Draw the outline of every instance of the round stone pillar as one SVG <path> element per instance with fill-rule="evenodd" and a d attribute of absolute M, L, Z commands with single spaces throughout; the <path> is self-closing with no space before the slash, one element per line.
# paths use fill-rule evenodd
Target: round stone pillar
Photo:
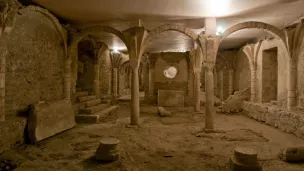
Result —
<path fill-rule="evenodd" d="M 118 85 L 117 87 L 118 79 L 117 81 L 118 75 L 118 69 L 117 68 L 113 68 L 113 82 L 112 86 L 113 84 L 112 90 L 113 88 L 113 96 L 116 97 L 117 97 L 117 93 Z"/>
<path fill-rule="evenodd" d="M 252 69 L 251 70 L 251 93 L 250 98 L 251 102 L 254 102 L 256 99 L 256 70 Z"/>
<path fill-rule="evenodd" d="M 97 60 L 96 63 L 94 65 L 94 78 L 93 85 L 94 83 L 93 88 L 94 95 L 98 98 L 100 97 L 100 92 L 99 77 L 99 63 Z"/>
<path fill-rule="evenodd" d="M 149 71 L 148 70 L 149 74 L 149 87 L 148 85 L 149 91 L 148 91 L 149 93 L 149 99 L 150 101 L 154 101 L 155 99 L 154 95 L 155 87 L 155 59 L 154 59 L 151 57 L 150 56 L 149 63 L 149 69 L 148 67 Z"/>
<path fill-rule="evenodd" d="M 69 100 L 70 100 L 71 96 L 71 65 L 72 61 L 69 59 L 68 59 L 65 64 L 65 68 L 64 81 L 64 99 Z"/>
<path fill-rule="evenodd" d="M 139 97 L 139 72 L 138 74 L 139 66 L 139 59 L 134 58 L 136 59 L 130 59 L 130 65 L 132 72 L 132 76 L 131 93 L 131 125 L 139 125 L 140 110 Z"/>
<path fill-rule="evenodd" d="M 0 37 L 0 121 L 4 121 L 5 119 L 5 74 L 6 62 L 6 58 L 8 54 L 7 45 L 6 47 L 5 39 L 2 37 Z"/>
<path fill-rule="evenodd" d="M 195 112 L 200 112 L 200 91 L 201 93 L 200 86 L 200 73 L 201 69 L 200 68 L 198 69 L 196 71 L 196 68 L 194 72 L 195 82 Z"/>
<path fill-rule="evenodd" d="M 206 91 L 205 116 L 205 129 L 208 130 L 213 130 L 214 128 L 214 104 L 213 100 L 214 92 L 214 77 L 213 73 L 214 65 L 210 65 L 209 67 L 207 64 L 205 71 L 205 87 Z"/>
<path fill-rule="evenodd" d="M 229 73 L 229 83 L 228 84 L 229 88 L 228 89 L 229 95 L 232 95 L 233 93 L 233 89 L 234 75 L 234 70 L 233 69 L 229 69 L 228 73 L 229 71 L 228 75 Z"/>
<path fill-rule="evenodd" d="M 296 76 L 297 70 L 296 65 L 292 59 L 291 58 L 288 62 L 288 92 L 287 97 L 288 95 L 287 104 L 287 109 L 290 110 L 292 109 L 292 107 L 296 106 L 296 80 L 297 74 Z"/>
<path fill-rule="evenodd" d="M 224 74 L 223 70 L 220 70 L 219 74 L 220 78 L 220 98 L 222 102 L 224 99 Z"/>

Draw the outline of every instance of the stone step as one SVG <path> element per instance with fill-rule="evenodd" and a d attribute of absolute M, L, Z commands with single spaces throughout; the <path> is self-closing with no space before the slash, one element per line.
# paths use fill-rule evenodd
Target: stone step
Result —
<path fill-rule="evenodd" d="M 79 109 L 81 109 L 91 107 L 102 103 L 102 100 L 100 99 L 95 99 L 91 100 L 83 102 L 77 104 Z"/>
<path fill-rule="evenodd" d="M 90 95 L 92 96 L 85 96 L 77 97 L 77 102 L 86 102 L 87 101 L 96 99 L 96 96 L 94 95 Z"/>
<path fill-rule="evenodd" d="M 93 100 L 87 101 L 86 103 L 86 107 L 89 107 L 97 105 L 101 103 L 103 101 L 100 99 L 95 99 Z"/>
<path fill-rule="evenodd" d="M 80 109 L 81 114 L 82 113 L 93 114 L 110 106 L 110 104 L 101 104 L 87 108 Z"/>
<path fill-rule="evenodd" d="M 81 91 L 83 92 L 76 92 L 76 97 L 87 96 L 89 95 L 89 93 L 85 91 Z"/>
<path fill-rule="evenodd" d="M 111 106 L 107 108 L 96 113 L 92 114 L 79 114 L 75 116 L 75 119 L 77 123 L 98 123 L 104 120 L 111 115 L 117 114 L 117 112 L 119 108 L 119 106 Z"/>

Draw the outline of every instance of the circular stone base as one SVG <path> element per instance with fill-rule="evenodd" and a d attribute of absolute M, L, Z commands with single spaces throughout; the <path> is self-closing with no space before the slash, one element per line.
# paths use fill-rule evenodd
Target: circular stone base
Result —
<path fill-rule="evenodd" d="M 96 158 L 97 160 L 106 161 L 113 161 L 118 159 L 119 157 L 119 153 L 117 149 L 116 150 L 118 143 L 119 145 L 119 140 L 115 138 L 104 138 L 99 141 L 99 147 L 97 149 L 96 154 Z"/>
<path fill-rule="evenodd" d="M 247 148 L 243 148 L 239 147 L 234 150 L 234 157 L 240 162 L 247 164 L 252 164 L 257 162 L 257 154 L 254 150 Z"/>

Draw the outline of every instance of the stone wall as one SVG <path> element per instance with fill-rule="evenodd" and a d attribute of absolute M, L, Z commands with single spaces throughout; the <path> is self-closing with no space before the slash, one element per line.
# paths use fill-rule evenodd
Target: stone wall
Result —
<path fill-rule="evenodd" d="M 257 57 L 257 98 L 259 102 L 262 102 L 263 93 L 262 92 L 262 85 L 263 87 L 262 80 L 263 80 L 262 76 L 262 72 L 263 64 L 262 65 L 263 59 L 263 52 L 264 50 L 268 50 L 273 48 L 277 48 L 278 50 L 277 60 L 278 66 L 277 90 L 277 97 L 278 105 L 281 106 L 286 106 L 287 100 L 287 86 L 288 80 L 287 82 L 288 64 L 288 58 L 289 56 L 286 49 L 281 41 L 277 39 L 273 39 L 269 40 L 263 40 Z"/>
<path fill-rule="evenodd" d="M 303 113 L 304 111 L 287 111 L 283 109 L 285 108 L 279 108 L 278 106 L 269 104 L 264 104 L 248 102 L 245 101 L 243 105 L 243 109 L 245 110 L 244 115 L 245 115 L 256 120 L 264 123 L 280 130 L 287 133 L 293 134 L 300 138 L 304 138 L 304 118 Z"/>
<path fill-rule="evenodd" d="M 251 75 L 249 63 L 248 58 L 247 58 L 245 53 L 241 51 L 238 52 L 237 55 L 235 59 L 234 70 L 234 91 L 238 91 L 250 88 L 250 83 Z"/>
<path fill-rule="evenodd" d="M 167 52 L 169 53 L 164 53 L 150 54 L 156 56 L 155 69 L 155 92 L 156 94 L 159 89 L 162 90 L 180 90 L 185 92 L 186 94 L 188 91 L 188 64 L 187 57 L 185 53 L 179 53 Z M 175 78 L 172 79 L 168 78 L 164 75 L 164 71 L 168 66 L 173 66 L 177 68 L 178 72 Z"/>
<path fill-rule="evenodd" d="M 304 78 L 303 80 L 304 76 L 304 42 L 301 47 L 301 48 L 298 59 L 297 70 L 297 90 L 298 106 L 303 107 L 304 107 Z"/>
<path fill-rule="evenodd" d="M 16 18 L 15 26 L 7 40 L 8 56 L 6 59 L 6 73 L 5 82 L 6 86 L 5 99 L 5 110 L 6 120 L 0 123 L 0 153 L 8 149 L 17 144 L 23 143 L 25 139 L 26 117 L 29 111 L 29 105 L 37 103 L 40 101 L 54 101 L 63 99 L 64 79 L 64 71 L 66 59 L 63 36 L 67 34 L 59 31 L 54 17 L 44 11 L 37 11 L 34 7 L 30 10 L 24 10 L 17 15 Z"/>
<path fill-rule="evenodd" d="M 100 89 L 101 97 L 110 97 L 111 93 L 111 89 L 112 75 L 112 67 L 111 63 L 110 52 L 109 50 L 105 50 L 104 52 L 101 52 L 100 56 L 100 62 L 99 66 L 100 66 L 99 70 L 100 74 L 99 73 L 100 81 Z"/>
<path fill-rule="evenodd" d="M 94 61 L 91 56 L 88 56 L 88 54 L 81 54 L 83 55 L 79 55 L 78 59 L 83 65 L 83 70 L 82 72 L 78 72 L 77 86 L 82 88 L 84 90 L 91 92 L 93 91 L 94 75 L 95 75 L 94 70 Z"/>
<path fill-rule="evenodd" d="M 65 58 L 63 45 L 63 41 L 51 20 L 46 16 L 41 13 L 33 11 L 27 11 L 21 15 L 17 15 L 15 26 L 7 43 L 8 44 L 9 56 L 6 60 L 6 116 L 11 117 L 27 111 L 29 104 L 33 104 L 39 101 L 59 100 L 63 98 L 63 82 Z"/>

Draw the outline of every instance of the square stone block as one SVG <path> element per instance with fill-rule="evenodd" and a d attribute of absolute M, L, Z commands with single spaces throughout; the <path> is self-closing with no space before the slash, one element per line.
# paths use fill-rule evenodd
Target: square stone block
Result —
<path fill-rule="evenodd" d="M 158 98 L 157 100 L 158 106 L 177 107 L 184 107 L 185 92 L 184 91 L 170 90 L 158 90 Z"/>

